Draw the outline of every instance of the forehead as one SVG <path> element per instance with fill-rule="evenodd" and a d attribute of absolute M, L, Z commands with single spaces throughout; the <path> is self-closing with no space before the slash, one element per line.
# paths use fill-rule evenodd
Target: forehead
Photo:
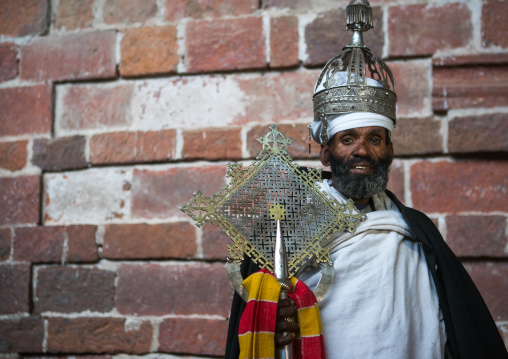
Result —
<path fill-rule="evenodd" d="M 384 127 L 376 126 L 370 126 L 368 127 L 361 127 L 349 129 L 337 132 L 336 137 L 341 137 L 341 136 L 346 134 L 359 135 L 379 135 L 383 137 L 383 139 L 386 135 L 386 131 L 387 131 Z"/>

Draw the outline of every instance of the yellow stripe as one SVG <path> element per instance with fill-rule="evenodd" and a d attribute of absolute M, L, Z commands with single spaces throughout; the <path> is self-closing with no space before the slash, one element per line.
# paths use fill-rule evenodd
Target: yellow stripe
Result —
<path fill-rule="evenodd" d="M 319 311 L 317 304 L 312 307 L 303 308 L 298 310 L 298 318 L 300 325 L 300 335 L 304 337 L 307 336 L 315 336 L 321 334 L 322 330 L 320 318 Z"/>
<path fill-rule="evenodd" d="M 274 333 L 257 333 L 253 335 L 252 333 L 248 333 L 239 337 L 239 340 L 241 351 L 239 359 L 248 358 L 272 358 L 275 356 L 274 339 Z"/>
<path fill-rule="evenodd" d="M 274 276 L 258 272 L 253 274 L 243 281 L 243 285 L 247 290 L 249 294 L 249 300 L 254 299 L 258 300 L 262 300 L 274 302 L 278 302 L 280 290 L 280 285 Z"/>

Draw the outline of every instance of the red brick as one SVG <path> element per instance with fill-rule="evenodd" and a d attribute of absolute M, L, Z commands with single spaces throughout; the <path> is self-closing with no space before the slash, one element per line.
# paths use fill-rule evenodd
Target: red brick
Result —
<path fill-rule="evenodd" d="M 233 243 L 221 228 L 217 226 L 210 223 L 206 223 L 203 227 L 202 238 L 203 258 L 209 260 L 225 260 L 228 256 L 228 249 L 227 244 L 233 245 Z"/>
<path fill-rule="evenodd" d="M 162 131 L 138 132 L 119 132 L 99 134 L 92 137 L 90 141 L 90 162 L 94 164 L 128 163 L 161 161 L 174 159 L 176 150 L 176 130 L 160 130 Z"/>
<path fill-rule="evenodd" d="M 508 262 L 480 262 L 478 263 L 465 263 L 464 265 L 466 269 L 475 283 L 487 305 L 494 319 L 506 321 L 508 318 L 508 298 L 506 294 L 508 291 Z"/>
<path fill-rule="evenodd" d="M 58 226 L 46 227 L 39 226 L 37 227 L 16 228 L 13 243 L 13 258 L 16 260 L 34 262 L 60 262 L 62 258 L 63 249 L 65 237 L 65 227 Z"/>
<path fill-rule="evenodd" d="M 412 5 L 397 7 L 390 7 L 388 16 L 389 50 L 390 56 L 419 56 L 432 54 L 438 50 L 443 50 L 456 48 L 466 46 L 472 38 L 472 31 L 471 12 L 466 4 L 453 3 L 437 7 L 433 7 L 425 5 Z"/>
<path fill-rule="evenodd" d="M 33 152 L 32 163 L 44 170 L 49 171 L 59 171 L 69 169 L 77 169 L 87 167 L 87 162 L 85 156 L 85 152 L 86 138 L 83 136 L 68 136 L 70 137 L 65 137 L 49 139 L 35 139 L 33 145 Z"/>
<path fill-rule="evenodd" d="M 183 137 L 184 143 L 182 151 L 182 158 L 188 160 L 193 160 L 202 159 L 209 160 L 228 159 L 233 160 L 242 158 L 241 144 L 241 132 L 240 128 L 231 128 L 229 129 L 208 129 L 192 131 L 187 131 L 183 133 Z"/>
<path fill-rule="evenodd" d="M 66 228 L 68 242 L 68 246 L 66 260 L 68 262 L 74 263 L 81 262 L 95 262 L 99 260 L 98 250 L 95 237 L 97 229 L 97 226 L 87 225 L 79 225 L 75 226 L 70 226 Z"/>
<path fill-rule="evenodd" d="M 434 162 L 425 161 L 414 164 L 411 168 L 411 185 L 412 199 L 414 207 L 425 212 L 455 213 L 463 211 L 479 211 L 483 212 L 498 211 L 506 211 L 506 202 L 504 196 L 500 195 L 508 190 L 508 167 L 504 161 L 468 161 L 452 162 L 444 161 Z"/>
<path fill-rule="evenodd" d="M 54 18 L 54 27 L 58 29 L 72 30 L 91 27 L 93 20 L 93 0 L 83 0 L 79 1 L 71 0 L 60 0 Z"/>
<path fill-rule="evenodd" d="M 29 290 L 31 276 L 30 265 L 26 264 L 6 264 L 4 265 L 0 265 L 0 315 L 17 313 L 29 311 Z M 0 341 L 0 347 L 2 342 Z"/>
<path fill-rule="evenodd" d="M 228 320 L 198 319 L 176 318 L 165 319 L 160 325 L 159 330 L 159 351 L 170 353 L 179 353 L 203 355 L 212 355 L 223 356 L 225 352 L 228 324 Z"/>
<path fill-rule="evenodd" d="M 108 24 L 115 24 L 120 23 L 127 24 L 145 22 L 153 18 L 157 15 L 157 5 L 156 0 L 148 0 L 144 1 L 132 0 L 106 0 L 104 4 L 103 15 L 104 22 Z"/>
<path fill-rule="evenodd" d="M 17 141 L 15 142 L 4 142 L 0 143 L 0 167 L 14 172 L 19 170 L 25 167 L 27 160 L 27 141 Z"/>
<path fill-rule="evenodd" d="M 488 152 L 508 152 L 508 114 L 501 114 L 493 114 L 478 116 L 470 116 L 452 119 L 449 123 L 448 136 L 448 148 L 451 153 Z"/>
<path fill-rule="evenodd" d="M 126 77 L 133 76 L 176 73 L 177 65 L 179 61 L 177 37 L 177 29 L 173 26 L 167 26 L 163 27 L 155 27 L 133 28 L 124 31 L 124 36 L 121 43 L 121 52 L 120 71 L 121 75 Z"/>
<path fill-rule="evenodd" d="M 283 17 L 272 18 L 270 21 L 270 68 L 276 68 L 299 66 L 299 47 L 298 18 L 295 16 L 281 16 Z"/>
<path fill-rule="evenodd" d="M 52 87 L 49 85 L 38 85 L 36 86 L 8 88 L 0 89 L 0 136 L 11 136 L 27 134 L 43 134 L 51 132 L 52 106 Z"/>
<path fill-rule="evenodd" d="M 105 78 L 112 78 L 116 76 L 116 69 L 115 48 L 116 34 L 112 31 L 84 33 L 57 36 L 41 37 L 34 40 L 29 44 L 21 47 L 20 72 L 20 78 L 24 80 L 39 81 L 54 81 Z"/>
<path fill-rule="evenodd" d="M 18 50 L 18 46 L 13 43 L 6 42 L 4 43 L 0 43 L 0 82 L 10 80 L 16 78 L 18 74 L 18 64 L 17 60 Z"/>
<path fill-rule="evenodd" d="M 35 223 L 39 223 L 40 193 L 40 178 L 37 176 L 27 176 L 25 177 L 0 178 L 0 225 L 12 224 Z"/>
<path fill-rule="evenodd" d="M 405 189 L 404 180 L 405 182 L 404 166 L 403 161 L 395 160 L 392 164 L 390 169 L 389 176 L 389 181 L 387 187 L 387 189 L 394 193 L 399 200 L 404 203 L 405 199 Z"/>
<path fill-rule="evenodd" d="M 437 67 L 442 66 L 448 66 L 473 65 L 495 65 L 504 64 L 508 63 L 508 53 L 488 53 L 486 54 L 464 55 L 443 56 L 441 57 L 434 57 L 432 60 L 433 66 Z"/>
<path fill-rule="evenodd" d="M 332 58 L 340 53 L 343 47 L 351 43 L 352 31 L 346 31 L 344 25 L 346 21 L 345 9 L 328 10 L 324 14 L 320 14 L 316 19 L 306 26 L 305 33 L 305 41 L 307 45 L 307 53 L 308 57 L 305 61 L 306 66 L 311 67 L 322 66 Z M 374 29 L 363 34 L 365 44 L 374 54 L 380 57 L 382 55 L 384 44 L 383 13 L 380 7 L 372 7 Z"/>
<path fill-rule="evenodd" d="M 0 231 L 0 261 L 6 260 L 9 258 L 11 250 L 11 244 L 12 238 L 11 229 L 9 228 L 1 228 Z"/>
<path fill-rule="evenodd" d="M 81 268 L 61 266 L 42 268 L 37 271 L 37 279 L 34 306 L 34 312 L 39 313 L 47 311 L 66 313 L 79 312 L 88 310 L 92 312 L 108 312 L 114 308 L 115 273 L 111 271 L 103 270 L 96 268 Z"/>
<path fill-rule="evenodd" d="M 258 0 L 229 0 L 231 1 L 215 0 L 198 1 L 190 0 L 166 0 L 166 6 L 165 17 L 168 21 L 175 22 L 187 17 L 199 19 L 202 18 L 215 18 L 225 16 L 237 16 L 251 13 L 257 10 L 258 6 Z"/>
<path fill-rule="evenodd" d="M 186 46 L 187 50 L 186 59 L 187 71 L 194 72 L 226 71 L 244 69 L 260 69 L 266 67 L 265 40 L 263 30 L 262 17 L 250 17 L 238 19 L 206 21 L 196 21 L 188 23 L 186 30 Z"/>
<path fill-rule="evenodd" d="M 44 323 L 42 318 L 38 317 L 24 317 L 17 319 L 4 319 L 0 320 L 0 342 L 0 352 L 12 352 L 35 353 L 39 353 L 43 351 L 44 328 Z"/>
<path fill-rule="evenodd" d="M 103 251 L 104 258 L 119 259 L 128 259 L 151 258 L 157 259 L 168 258 L 192 258 L 196 253 L 197 248 L 196 239 L 196 229 L 192 224 L 184 222 L 170 223 L 150 225 L 148 224 L 115 224 L 107 225 L 104 236 Z"/>
<path fill-rule="evenodd" d="M 152 338 L 153 328 L 149 322 L 142 321 L 138 327 L 128 328 L 125 318 L 105 318 L 99 317 L 65 318 L 51 317 L 48 319 L 47 352 L 52 353 L 119 353 L 140 354 L 149 352 Z"/>
<path fill-rule="evenodd" d="M 428 154 L 436 154 L 443 153 L 443 140 L 441 132 L 441 121 L 437 120 L 432 117 L 426 118 L 399 118 L 395 129 L 392 138 L 394 145 L 394 151 L 397 156 L 417 155 Z"/>
<path fill-rule="evenodd" d="M 185 167 L 172 168 L 164 171 L 142 170 L 135 169 L 133 177 L 132 194 L 132 215 L 134 218 L 138 217 L 161 217 L 165 218 L 173 216 L 188 218 L 188 216 L 179 210 L 180 206 L 187 203 L 193 198 L 192 194 L 197 190 L 200 190 L 204 196 L 209 196 L 221 190 L 225 185 L 225 180 L 226 168 L 222 165 L 213 165 L 215 166 Z"/>
<path fill-rule="evenodd" d="M 482 2 L 481 20 L 482 32 L 482 45 L 486 47 L 497 46 L 504 48 L 508 48 L 508 25 L 505 20 L 503 15 L 508 12 L 508 2 L 497 0 L 487 0 Z"/>
<path fill-rule="evenodd" d="M 59 122 L 57 121 L 59 128 L 68 130 L 100 128 L 118 126 L 123 126 L 131 124 L 132 120 L 130 113 L 130 105 L 134 88 L 132 84 L 109 87 L 103 87 L 83 85 L 75 85 L 67 87 L 63 90 L 62 99 L 62 114 Z"/>
<path fill-rule="evenodd" d="M 130 264 L 122 265 L 118 271 L 118 281 L 115 302 L 116 307 L 121 314 L 148 315 L 163 315 L 172 314 L 181 315 L 202 314 L 228 316 L 233 292 L 224 264 L 215 264 L 197 263 L 195 264 L 180 264 L 165 266 L 153 264 Z"/>
<path fill-rule="evenodd" d="M 19 0 L 15 1 L 2 1 L 2 10 L 0 13 L 0 34 L 4 36 L 13 37 L 19 37 L 29 35 L 34 35 L 41 34 L 47 31 L 49 26 L 48 15 L 49 5 L 47 0 Z"/>
<path fill-rule="evenodd" d="M 506 226 L 507 218 L 503 216 L 491 216 L 469 215 L 467 216 L 447 216 L 446 219 L 447 232 L 446 241 L 456 255 L 462 257 L 507 257 L 508 253 L 504 253 L 508 240 L 506 233 Z"/>

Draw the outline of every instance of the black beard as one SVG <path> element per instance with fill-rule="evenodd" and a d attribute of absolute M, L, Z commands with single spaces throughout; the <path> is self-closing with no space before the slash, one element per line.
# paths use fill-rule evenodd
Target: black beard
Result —
<path fill-rule="evenodd" d="M 381 158 L 377 161 L 367 157 L 356 156 L 348 160 L 344 160 L 334 157 L 330 154 L 331 167 L 334 178 L 334 183 L 337 190 L 346 197 L 355 200 L 369 198 L 375 194 L 386 189 L 391 160 L 388 156 Z M 372 175 L 365 175 L 350 173 L 349 169 L 353 166 L 362 162 L 367 162 L 373 169 Z"/>

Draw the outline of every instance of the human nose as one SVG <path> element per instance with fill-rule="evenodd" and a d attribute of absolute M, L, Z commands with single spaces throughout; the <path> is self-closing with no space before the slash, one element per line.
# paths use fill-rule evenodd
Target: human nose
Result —
<path fill-rule="evenodd" d="M 365 142 L 367 141 L 359 140 L 356 144 L 353 155 L 362 156 L 364 157 L 369 155 L 368 144 Z"/>

